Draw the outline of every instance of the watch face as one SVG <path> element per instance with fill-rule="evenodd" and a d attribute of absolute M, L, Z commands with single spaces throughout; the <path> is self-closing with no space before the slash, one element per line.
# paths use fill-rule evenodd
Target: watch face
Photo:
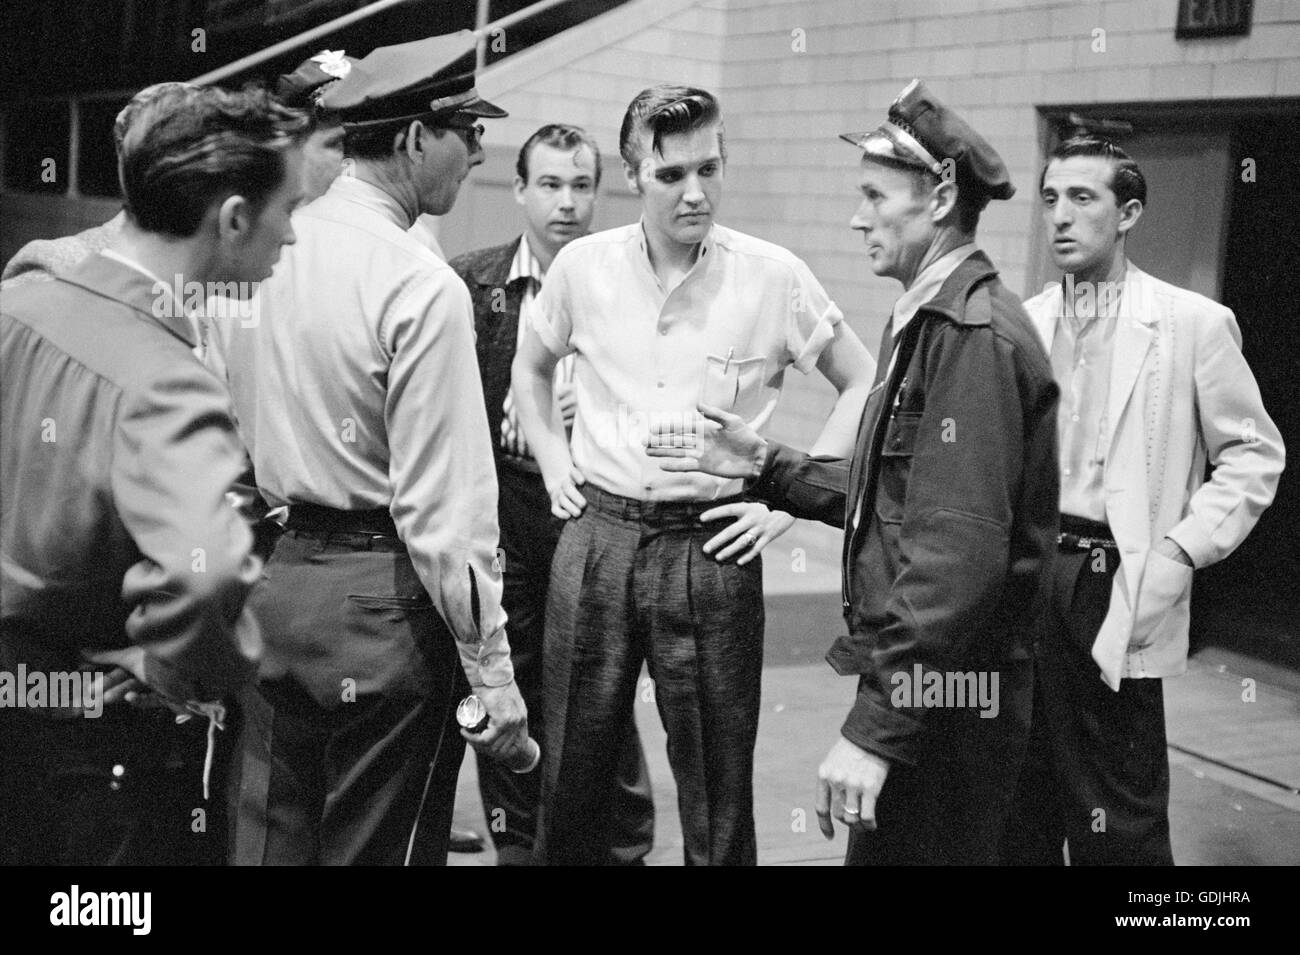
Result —
<path fill-rule="evenodd" d="M 457 720 L 460 726 L 473 733 L 480 732 L 487 727 L 488 717 L 485 706 L 476 696 L 470 695 L 461 701 L 457 708 Z"/>

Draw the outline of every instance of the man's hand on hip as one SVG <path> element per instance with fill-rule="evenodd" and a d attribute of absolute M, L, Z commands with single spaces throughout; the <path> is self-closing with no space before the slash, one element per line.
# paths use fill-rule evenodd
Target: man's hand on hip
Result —
<path fill-rule="evenodd" d="M 578 488 L 585 483 L 585 477 L 576 466 L 571 466 L 567 474 L 557 482 L 546 481 L 547 489 L 551 499 L 551 511 L 554 516 L 563 520 L 579 517 L 587 503 Z"/>

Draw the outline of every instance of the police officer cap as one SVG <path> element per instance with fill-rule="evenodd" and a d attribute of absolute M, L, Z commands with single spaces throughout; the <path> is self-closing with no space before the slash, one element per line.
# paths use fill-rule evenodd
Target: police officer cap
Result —
<path fill-rule="evenodd" d="M 867 132 L 842 134 L 841 138 L 863 149 L 867 158 L 878 157 L 882 160 L 926 169 L 943 178 L 946 159 L 953 162 L 959 191 L 968 195 L 974 193 L 986 202 L 991 199 L 1009 199 L 1015 191 L 1003 160 L 989 143 L 953 111 L 939 102 L 920 80 L 913 79 L 890 107 L 887 120 L 876 129 Z"/>
<path fill-rule="evenodd" d="M 293 72 L 279 76 L 275 88 L 276 96 L 287 105 L 299 109 L 317 108 L 321 98 L 330 86 L 337 83 L 347 76 L 357 61 L 344 55 L 343 51 L 325 50 L 301 63 Z"/>
<path fill-rule="evenodd" d="M 456 33 L 379 48 L 355 63 L 344 80 L 327 89 L 321 100 L 321 107 L 337 114 L 349 128 L 404 120 L 431 119 L 456 113 L 496 118 L 508 115 L 506 111 L 482 99 L 474 88 L 474 56 L 476 40 L 472 31 L 463 30 Z"/>

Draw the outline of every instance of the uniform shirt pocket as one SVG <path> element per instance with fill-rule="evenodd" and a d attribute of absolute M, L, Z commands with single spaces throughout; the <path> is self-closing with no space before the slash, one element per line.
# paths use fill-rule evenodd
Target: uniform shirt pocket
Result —
<path fill-rule="evenodd" d="M 918 412 L 895 412 L 888 421 L 880 451 L 879 475 L 876 493 L 876 515 L 883 523 L 902 524 L 908 481 L 922 414 Z"/>

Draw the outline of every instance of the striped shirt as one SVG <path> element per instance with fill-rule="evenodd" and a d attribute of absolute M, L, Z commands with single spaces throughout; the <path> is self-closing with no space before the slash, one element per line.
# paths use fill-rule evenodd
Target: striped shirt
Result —
<path fill-rule="evenodd" d="M 522 279 L 528 282 L 520 304 L 516 352 L 522 348 L 527 329 L 531 325 L 536 306 L 536 300 L 545 276 L 545 271 L 531 250 L 526 233 L 521 238 L 506 281 L 507 286 Z M 513 384 L 504 399 L 500 441 L 500 448 L 508 457 L 530 461 L 532 457 L 517 417 Z M 570 355 L 560 359 L 555 372 L 555 386 L 573 381 L 574 357 Z"/>

